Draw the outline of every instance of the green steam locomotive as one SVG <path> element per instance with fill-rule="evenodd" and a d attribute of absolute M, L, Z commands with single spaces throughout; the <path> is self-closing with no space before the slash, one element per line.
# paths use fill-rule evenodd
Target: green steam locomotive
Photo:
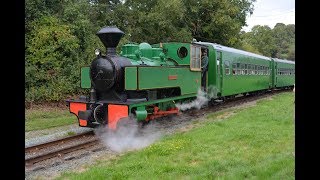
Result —
<path fill-rule="evenodd" d="M 89 88 L 91 93 L 86 96 L 81 96 L 77 99 L 70 99 L 66 100 L 70 112 L 76 115 L 81 127 L 95 127 L 104 125 L 111 129 L 116 129 L 119 122 L 133 115 L 138 122 L 146 122 L 156 118 L 169 115 L 178 114 L 180 110 L 178 104 L 189 102 L 197 98 L 199 89 L 205 92 L 210 101 L 215 101 L 233 97 L 239 94 L 249 94 L 271 90 L 275 88 L 293 88 L 295 80 L 295 62 L 271 58 L 209 42 L 198 42 L 184 43 L 174 42 L 154 44 L 142 43 L 138 44 L 130 43 L 122 46 L 120 55 L 116 53 L 116 48 L 124 33 L 115 26 L 101 28 L 97 35 L 107 49 L 104 55 L 98 48 L 95 52 L 96 56 L 89 67 L 81 67 L 81 88 Z"/>

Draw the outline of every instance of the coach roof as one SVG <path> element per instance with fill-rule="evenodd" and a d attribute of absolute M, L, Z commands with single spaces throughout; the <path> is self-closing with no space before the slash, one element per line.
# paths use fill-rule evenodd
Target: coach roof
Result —
<path fill-rule="evenodd" d="M 271 61 L 271 58 L 264 56 L 260 55 L 245 51 L 229 47 L 220 45 L 220 44 L 213 43 L 207 42 L 195 42 L 196 44 L 211 45 L 214 49 L 221 50 L 229 52 L 237 53 L 240 54 L 254 57 L 262 59 Z"/>
<path fill-rule="evenodd" d="M 272 58 L 274 61 L 279 62 L 291 64 L 295 64 L 295 62 L 293 61 L 280 59 L 276 58 Z"/>

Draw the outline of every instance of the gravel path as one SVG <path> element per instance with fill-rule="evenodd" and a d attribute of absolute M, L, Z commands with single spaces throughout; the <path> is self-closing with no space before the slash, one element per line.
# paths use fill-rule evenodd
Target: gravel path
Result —
<path fill-rule="evenodd" d="M 87 128 L 79 127 L 79 125 L 77 124 L 74 124 L 70 125 L 58 127 L 47 129 L 42 130 L 30 131 L 25 133 L 25 147 L 27 147 L 38 144 L 50 141 L 64 137 L 69 136 L 73 134 L 77 134 L 85 132 L 92 130 L 91 128 Z"/>

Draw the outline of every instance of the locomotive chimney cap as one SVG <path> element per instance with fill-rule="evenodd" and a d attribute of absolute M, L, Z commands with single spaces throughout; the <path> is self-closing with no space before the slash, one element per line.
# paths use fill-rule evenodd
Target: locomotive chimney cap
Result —
<path fill-rule="evenodd" d="M 99 34 L 112 33 L 121 34 L 125 34 L 124 32 L 119 29 L 115 26 L 105 26 L 107 27 L 103 27 L 98 33 L 97 31 L 97 35 Z"/>
<path fill-rule="evenodd" d="M 115 26 L 105 26 L 107 27 L 103 27 L 100 31 L 99 30 L 96 34 L 102 42 L 107 49 L 110 48 L 115 48 L 118 44 L 120 40 L 125 33 L 123 32 Z"/>

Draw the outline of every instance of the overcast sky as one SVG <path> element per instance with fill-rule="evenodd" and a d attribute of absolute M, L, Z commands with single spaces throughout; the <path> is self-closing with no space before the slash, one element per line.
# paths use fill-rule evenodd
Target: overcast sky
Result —
<path fill-rule="evenodd" d="M 254 10 L 252 15 L 247 17 L 247 22 L 248 26 L 247 27 L 243 27 L 243 30 L 247 32 L 251 30 L 251 28 L 255 25 L 267 25 L 271 28 L 273 28 L 276 24 L 277 23 L 291 24 L 295 24 L 295 0 L 257 0 L 254 4 Z"/>

